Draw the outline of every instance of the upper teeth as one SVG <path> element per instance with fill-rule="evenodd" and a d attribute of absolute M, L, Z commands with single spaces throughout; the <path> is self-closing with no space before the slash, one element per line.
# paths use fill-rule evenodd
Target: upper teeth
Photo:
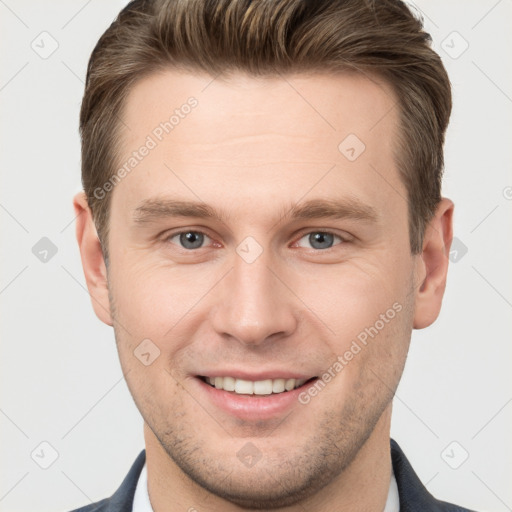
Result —
<path fill-rule="evenodd" d="M 258 381 L 250 381 L 229 377 L 206 377 L 205 380 L 217 389 L 222 389 L 226 391 L 233 391 L 238 394 L 245 394 L 268 395 L 274 393 L 279 393 L 292 390 L 303 385 L 307 379 L 284 379 L 280 378 L 276 379 L 269 379 Z"/>

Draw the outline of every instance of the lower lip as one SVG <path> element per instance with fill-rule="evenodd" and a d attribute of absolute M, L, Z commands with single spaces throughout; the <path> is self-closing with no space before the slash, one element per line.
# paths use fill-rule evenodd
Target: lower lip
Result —
<path fill-rule="evenodd" d="M 195 378 L 201 389 L 213 404 L 231 415 L 243 420 L 254 421 L 266 420 L 282 416 L 292 409 L 294 405 L 298 405 L 298 397 L 304 390 L 314 384 L 315 380 L 311 380 L 299 387 L 293 390 L 275 394 L 267 395 L 242 395 L 216 388 L 208 384 L 199 378 Z"/>

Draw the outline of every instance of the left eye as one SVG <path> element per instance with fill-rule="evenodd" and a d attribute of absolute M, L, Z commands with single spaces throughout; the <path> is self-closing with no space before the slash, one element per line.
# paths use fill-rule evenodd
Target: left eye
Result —
<path fill-rule="evenodd" d="M 178 233 L 168 238 L 168 240 L 181 246 L 186 249 L 190 249 L 191 250 L 201 248 L 206 238 L 209 240 L 209 237 L 203 233 L 196 231 L 187 231 L 185 232 Z M 173 241 L 177 238 L 177 242 Z"/>
<path fill-rule="evenodd" d="M 308 247 L 305 245 L 303 245 L 305 239 L 307 244 L 308 242 L 312 248 L 320 250 L 327 249 L 331 248 L 334 244 L 335 239 L 337 239 L 341 242 L 343 242 L 341 237 L 332 233 L 318 231 L 320 232 L 312 232 L 302 237 L 297 243 L 300 247 Z"/>

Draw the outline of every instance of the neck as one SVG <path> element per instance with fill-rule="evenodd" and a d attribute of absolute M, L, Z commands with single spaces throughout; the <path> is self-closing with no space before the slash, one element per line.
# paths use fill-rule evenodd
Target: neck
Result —
<path fill-rule="evenodd" d="M 391 403 L 380 418 L 372 433 L 349 466 L 316 494 L 296 505 L 272 510 L 267 512 L 302 512 L 306 510 L 314 510 L 318 512 L 331 512 L 335 503 L 335 510 L 341 512 L 356 512 L 383 511 L 387 498 L 392 470 L 389 441 L 390 433 Z M 246 512 L 253 509 L 242 508 L 208 492 L 187 476 L 181 470 L 168 455 L 146 423 L 144 423 L 144 433 L 146 448 L 146 460 L 150 501 L 154 512 L 198 511 L 205 512 Z"/>

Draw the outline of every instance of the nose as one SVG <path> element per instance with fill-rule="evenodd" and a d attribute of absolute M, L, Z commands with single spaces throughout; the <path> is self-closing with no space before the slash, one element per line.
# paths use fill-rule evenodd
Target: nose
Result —
<path fill-rule="evenodd" d="M 229 337 L 247 346 L 259 346 L 270 340 L 276 341 L 280 338 L 289 336 L 294 332 L 297 326 L 296 312 L 298 308 L 293 303 L 294 296 L 283 282 L 278 270 L 264 251 L 255 261 L 249 263 L 235 253 L 233 268 L 222 281 L 220 292 L 217 296 L 217 303 L 213 309 L 212 326 L 218 334 L 224 337 Z"/>

